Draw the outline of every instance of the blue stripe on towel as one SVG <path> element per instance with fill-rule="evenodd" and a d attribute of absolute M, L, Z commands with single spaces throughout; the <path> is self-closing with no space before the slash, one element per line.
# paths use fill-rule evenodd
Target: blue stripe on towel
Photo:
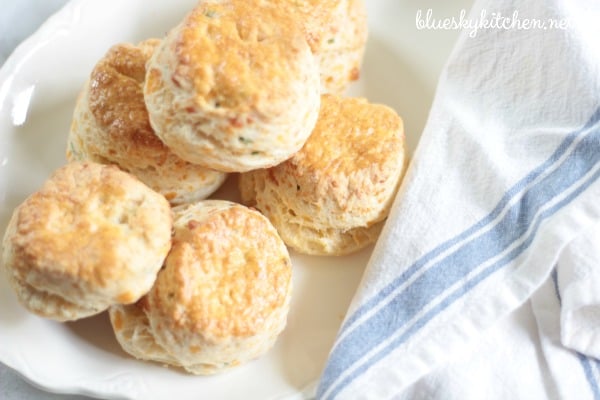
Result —
<path fill-rule="evenodd" d="M 593 371 L 594 363 L 597 370 L 600 369 L 600 364 L 597 360 L 588 357 L 583 354 L 578 352 L 574 352 L 577 356 L 580 363 L 582 367 L 587 381 L 593 394 L 595 400 L 600 400 L 600 385 L 594 375 Z M 552 273 L 552 280 L 554 284 L 555 293 L 559 302 L 559 305 L 562 306 L 562 300 L 559 288 L 556 267 Z"/>
<path fill-rule="evenodd" d="M 499 269 L 520 254 L 530 245 L 534 238 L 539 226 L 544 219 L 553 214 L 576 197 L 592 183 L 600 177 L 600 169 L 591 178 L 587 180 L 575 191 L 569 196 L 555 206 L 543 212 L 534 224 L 532 232 L 523 243 L 514 249 L 505 256 L 476 275 L 473 278 L 469 279 L 458 288 L 448 295 L 437 305 L 414 322 L 406 332 L 395 338 L 381 349 L 360 364 L 352 373 L 348 375 L 336 384 L 336 389 L 330 393 L 335 395 L 346 385 L 396 348 L 404 342 L 438 314 L 471 289 L 491 274 Z"/>
<path fill-rule="evenodd" d="M 590 176 L 585 176 L 600 162 L 600 131 L 598 127 L 600 108 L 582 129 L 567 136 L 550 158 L 511 188 L 487 217 L 460 235 L 438 247 L 420 259 L 403 274 L 348 319 L 337 342 L 332 351 L 326 368 L 321 378 L 318 394 L 319 398 L 334 398 L 345 386 L 402 343 L 443 310 L 492 273 L 507 264 L 525 250 L 532 241 L 541 222 L 564 206 L 598 178 L 598 170 Z M 457 248 L 432 264 L 429 269 L 398 293 L 386 304 L 382 304 L 386 298 L 431 260 L 458 243 Z M 516 247 L 482 270 L 468 277 L 477 268 L 516 245 Z M 567 191 L 571 191 L 568 196 L 546 209 L 548 203 Z M 423 315 L 415 319 L 418 313 L 438 299 L 438 304 Z M 382 307 L 363 321 L 357 321 L 377 305 Z M 440 301 L 440 295 L 459 282 L 459 286 Z M 505 212 L 495 225 L 490 223 Z M 459 243 L 475 233 L 481 234 Z M 510 205 L 513 199 L 519 200 Z"/>
<path fill-rule="evenodd" d="M 593 367 L 592 363 L 594 363 L 597 370 L 599 367 L 597 361 L 577 352 L 577 356 L 582 366 L 584 373 L 589 384 L 595 400 L 600 400 L 600 387 L 598 382 L 595 377 L 592 369 Z"/>
<path fill-rule="evenodd" d="M 347 319 L 342 328 L 343 330 L 350 326 L 365 314 L 376 306 L 400 285 L 406 281 L 426 264 L 441 254 L 470 236 L 483 229 L 487 226 L 502 213 L 513 199 L 529 184 L 534 181 L 553 166 L 568 150 L 577 137 L 581 135 L 596 124 L 600 119 L 600 110 L 599 108 L 586 125 L 580 129 L 568 135 L 549 158 L 543 163 L 519 181 L 510 189 L 506 192 L 497 205 L 488 215 L 467 230 L 448 241 L 443 243 L 422 257 L 403 273 L 380 291 L 371 299 L 363 304 L 354 314 Z"/>

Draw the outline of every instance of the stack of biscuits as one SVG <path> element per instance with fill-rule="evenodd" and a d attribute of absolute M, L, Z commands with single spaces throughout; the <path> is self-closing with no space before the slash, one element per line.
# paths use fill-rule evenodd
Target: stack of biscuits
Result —
<path fill-rule="evenodd" d="M 292 266 L 288 249 L 311 255 L 342 255 L 358 251 L 376 240 L 400 184 L 406 163 L 402 120 L 391 108 L 359 98 L 342 97 L 349 84 L 358 78 L 368 32 L 363 0 L 201 0 L 163 39 L 149 39 L 138 44 L 115 44 L 95 65 L 77 100 L 66 149 L 68 163 L 53 173 L 41 189 L 25 200 L 14 212 L 4 235 L 2 261 L 6 274 L 22 305 L 37 315 L 59 321 L 70 321 L 108 311 L 116 338 L 126 352 L 137 358 L 179 367 L 193 374 L 212 374 L 259 357 L 271 348 L 286 324 L 292 285 Z M 232 172 L 238 176 L 240 203 L 215 198 L 215 192 Z"/>

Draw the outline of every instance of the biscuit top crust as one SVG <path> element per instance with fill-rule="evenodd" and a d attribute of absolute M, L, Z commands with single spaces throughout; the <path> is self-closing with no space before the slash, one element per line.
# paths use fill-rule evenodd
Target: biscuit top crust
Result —
<path fill-rule="evenodd" d="M 321 176 L 347 176 L 357 171 L 383 167 L 390 162 L 398 162 L 398 156 L 403 154 L 404 139 L 402 119 L 389 107 L 379 104 L 370 104 L 365 98 L 344 98 L 333 95 L 323 95 L 319 118 L 311 136 L 301 151 L 292 157 L 289 161 L 297 169 L 307 171 L 318 171 Z M 394 170 L 401 166 L 394 166 Z"/>
<path fill-rule="evenodd" d="M 256 110 L 271 114 L 277 106 L 288 105 L 289 101 L 280 101 L 293 93 L 289 84 L 291 77 L 300 76 L 299 69 L 305 67 L 304 62 L 299 62 L 310 49 L 301 29 L 292 16 L 266 1 L 229 0 L 221 2 L 207 1 L 200 3 L 185 19 L 174 42 L 177 66 L 171 78 L 175 86 L 189 89 L 189 83 L 196 97 L 196 104 L 202 106 L 207 105 L 242 112 Z"/>
<path fill-rule="evenodd" d="M 188 207 L 182 211 L 175 210 L 175 231 L 172 249 L 154 287 L 148 295 L 153 312 L 161 316 L 167 328 L 179 332 L 203 335 L 206 340 L 216 340 L 233 337 L 249 337 L 264 330 L 264 325 L 274 310 L 284 306 L 290 289 L 291 275 L 291 264 L 287 250 L 275 230 L 263 215 L 246 207 L 223 201 L 206 201 L 202 204 Z"/>
<path fill-rule="evenodd" d="M 394 193 L 405 165 L 404 136 L 402 119 L 388 106 L 373 104 L 362 98 L 344 98 L 334 95 L 323 95 L 319 118 L 315 128 L 302 149 L 288 160 L 268 170 L 266 177 L 275 185 L 284 187 L 293 194 L 293 202 L 306 210 L 294 212 L 308 214 L 325 226 L 344 228 L 348 226 L 365 226 L 386 217 L 390 202 L 390 196 Z"/>
<path fill-rule="evenodd" d="M 16 211 L 16 234 L 11 238 L 16 260 L 15 273 L 25 280 L 31 269 L 46 274 L 49 280 L 55 279 L 80 280 L 91 286 L 105 287 L 119 281 L 131 272 L 127 265 L 136 254 L 131 253 L 142 251 L 166 255 L 169 248 L 172 222 L 169 204 L 163 197 L 152 191 L 132 176 L 121 171 L 117 167 L 90 163 L 73 162 L 57 170 L 46 182 L 40 190 L 29 197 Z"/>
<path fill-rule="evenodd" d="M 129 164 L 146 164 L 150 158 L 159 163 L 167 156 L 169 150 L 155 134 L 150 124 L 147 110 L 144 102 L 143 87 L 146 71 L 145 65 L 160 42 L 158 39 L 151 39 L 141 43 L 137 46 L 129 44 L 120 44 L 113 46 L 95 66 L 90 76 L 88 101 L 90 109 L 97 123 L 106 135 L 98 135 L 97 139 L 106 150 L 105 152 L 117 159 L 126 159 Z"/>
<path fill-rule="evenodd" d="M 332 26 L 334 11 L 339 7 L 342 0 L 271 0 L 280 7 L 287 7 L 299 20 L 312 51 L 317 52 L 321 49 L 322 43 L 325 38 L 331 31 L 340 28 Z"/>
<path fill-rule="evenodd" d="M 367 23 L 364 5 L 361 0 L 270 0 L 280 7 L 285 7 L 299 20 L 312 51 L 316 54 L 320 54 L 325 51 L 347 50 L 364 45 L 367 37 Z"/>

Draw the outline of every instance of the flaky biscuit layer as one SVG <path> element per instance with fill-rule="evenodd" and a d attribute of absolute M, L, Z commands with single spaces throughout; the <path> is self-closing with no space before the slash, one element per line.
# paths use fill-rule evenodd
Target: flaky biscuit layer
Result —
<path fill-rule="evenodd" d="M 344 254 L 365 246 L 376 238 L 380 228 L 377 224 L 385 219 L 399 185 L 406 164 L 402 120 L 393 110 L 386 106 L 368 103 L 365 99 L 323 95 L 319 119 L 314 131 L 302 150 L 285 162 L 272 168 L 253 171 L 240 175 L 240 188 L 242 200 L 248 205 L 256 207 L 268 217 L 278 230 L 285 242 L 298 251 L 313 254 Z"/>

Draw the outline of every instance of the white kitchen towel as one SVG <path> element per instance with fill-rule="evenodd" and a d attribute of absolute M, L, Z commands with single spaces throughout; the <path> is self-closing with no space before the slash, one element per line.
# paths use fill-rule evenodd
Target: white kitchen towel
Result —
<path fill-rule="evenodd" d="M 560 311 L 560 338 L 563 345 L 578 352 L 600 359 L 600 224 L 597 224 L 571 243 L 560 256 L 557 266 L 556 281 L 557 289 L 562 301 Z"/>
<path fill-rule="evenodd" d="M 402 391 L 394 400 L 430 400 L 434 399 L 453 400 L 515 400 L 519 399 L 530 400 L 553 400 L 568 399 L 569 397 L 559 397 L 547 365 L 545 355 L 539 342 L 536 317 L 533 312 L 531 302 L 527 302 L 487 330 L 464 351 L 447 363 L 435 369 Z M 579 377 L 578 383 L 588 386 L 581 368 L 572 369 L 575 376 Z M 581 392 L 580 387 L 572 394 Z"/>
<path fill-rule="evenodd" d="M 478 400 L 531 399 L 558 400 L 565 399 L 600 400 L 600 361 L 567 347 L 561 341 L 561 332 L 565 328 L 560 318 L 565 306 L 560 294 L 565 292 L 560 286 L 558 274 L 555 270 L 551 277 L 534 293 L 529 301 L 482 333 L 481 338 L 472 342 L 468 349 L 449 362 L 429 373 L 404 390 L 394 400 L 436 399 L 453 400 Z"/>
<path fill-rule="evenodd" d="M 317 392 L 318 399 L 389 399 L 399 395 L 419 378 L 469 350 L 484 331 L 526 302 L 549 276 L 566 245 L 600 221 L 600 23 L 600 4 L 590 0 L 477 0 L 440 79 L 429 118 L 399 194 L 322 373 Z"/>
<path fill-rule="evenodd" d="M 552 398 L 560 399 L 595 400 L 600 400 L 600 362 L 595 358 L 565 347 L 561 339 L 561 305 L 562 301 L 561 290 L 556 269 L 552 275 L 532 297 L 531 301 L 537 322 L 539 337 L 543 354 L 548 366 L 548 375 L 553 384 Z"/>

